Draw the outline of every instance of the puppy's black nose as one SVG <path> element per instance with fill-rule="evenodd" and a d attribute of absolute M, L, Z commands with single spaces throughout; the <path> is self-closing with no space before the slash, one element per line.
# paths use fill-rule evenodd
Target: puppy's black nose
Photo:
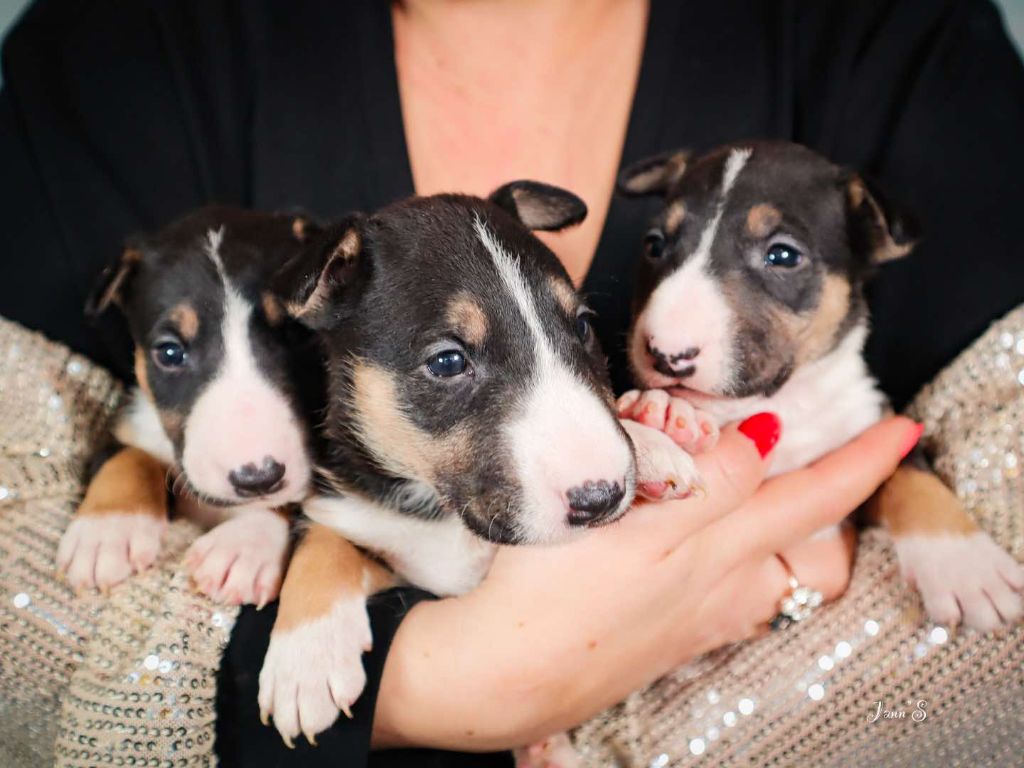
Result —
<path fill-rule="evenodd" d="M 664 375 L 677 378 L 684 378 L 692 375 L 696 371 L 696 366 L 692 364 L 684 364 L 695 359 L 700 355 L 700 347 L 689 347 L 680 352 L 673 354 L 666 353 L 659 349 L 649 340 L 647 344 L 647 350 L 655 370 Z"/>
<path fill-rule="evenodd" d="M 590 525 L 600 520 L 615 511 L 623 498 L 625 492 L 623 486 L 619 482 L 611 483 L 602 479 L 601 481 L 587 481 L 581 486 L 574 487 L 567 492 L 570 509 L 568 521 L 571 526 L 581 526 Z"/>
<path fill-rule="evenodd" d="M 280 489 L 286 469 L 284 465 L 269 456 L 265 456 L 261 465 L 249 463 L 229 472 L 228 478 L 238 495 L 244 497 L 254 497 L 270 494 Z"/>

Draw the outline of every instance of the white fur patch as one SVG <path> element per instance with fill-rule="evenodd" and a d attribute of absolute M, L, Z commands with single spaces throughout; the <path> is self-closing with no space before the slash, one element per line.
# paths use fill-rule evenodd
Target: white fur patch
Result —
<path fill-rule="evenodd" d="M 1024 567 L 1000 547 L 984 531 L 965 536 L 949 535 L 929 536 L 923 535 L 893 537 L 903 577 L 921 593 L 925 608 L 931 618 L 938 623 L 953 625 L 961 623 L 980 631 L 991 631 L 1019 620 L 1024 610 L 1021 593 L 1024 588 Z"/>
<path fill-rule="evenodd" d="M 371 648 L 372 638 L 364 595 L 338 599 L 328 614 L 283 632 L 276 629 L 272 632 L 269 646 L 260 674 L 258 699 L 262 719 L 272 716 L 275 726 L 287 744 L 291 745 L 300 732 L 312 743 L 316 735 L 329 727 L 337 718 L 342 708 L 350 708 L 365 687 L 366 678 L 361 655 Z"/>
<path fill-rule="evenodd" d="M 228 282 L 222 259 L 220 255 L 220 248 L 222 244 L 225 231 L 223 226 L 217 229 L 211 229 L 207 231 L 206 242 L 204 248 L 206 254 L 215 266 L 222 281 L 226 288 Z"/>
<path fill-rule="evenodd" d="M 196 400 L 186 422 L 181 463 L 193 487 L 201 493 L 221 500 L 242 501 L 229 481 L 229 473 L 249 463 L 261 466 L 267 456 L 286 467 L 283 487 L 273 494 L 260 499 L 261 506 L 274 506 L 303 498 L 308 487 L 311 472 L 302 429 L 290 404 L 283 394 L 266 379 L 253 356 L 250 323 L 253 307 L 237 292 L 226 278 L 218 251 L 222 229 L 208 235 L 208 254 L 217 266 L 224 281 L 224 314 L 221 331 L 224 355 L 216 374 Z"/>
<path fill-rule="evenodd" d="M 478 236 L 490 254 L 506 289 L 512 297 L 529 330 L 535 355 L 535 373 L 530 388 L 523 396 L 519 418 L 505 427 L 520 482 L 526 496 L 523 513 L 518 523 L 523 542 L 548 543 L 564 540 L 578 531 L 569 526 L 567 492 L 589 480 L 618 483 L 626 492 L 617 514 L 625 510 L 633 494 L 633 463 L 631 450 L 608 408 L 589 387 L 573 373 L 552 349 L 537 311 L 532 294 L 515 259 L 497 241 L 481 220 L 477 218 L 475 226 Z"/>
<path fill-rule="evenodd" d="M 174 448 L 161 423 L 158 411 L 153 403 L 138 387 L 133 387 L 128 404 L 119 415 L 111 433 L 123 444 L 140 449 L 164 463 L 171 466 L 174 462 Z"/>
<path fill-rule="evenodd" d="M 160 550 L 162 538 L 167 526 L 167 520 L 143 514 L 106 514 L 94 516 L 88 515 L 75 517 L 61 538 L 56 559 L 58 570 L 64 573 L 67 583 L 74 589 L 109 588 L 123 581 L 133 574 L 145 570 L 155 562 Z"/>
<path fill-rule="evenodd" d="M 453 515 L 439 520 L 420 519 L 359 497 L 349 495 L 341 497 L 317 496 L 303 503 L 303 510 L 310 519 L 336 531 L 353 543 L 370 550 L 385 560 L 394 571 L 407 581 L 441 596 L 464 594 L 476 586 L 489 569 L 496 546 L 471 533 L 458 516 Z"/>

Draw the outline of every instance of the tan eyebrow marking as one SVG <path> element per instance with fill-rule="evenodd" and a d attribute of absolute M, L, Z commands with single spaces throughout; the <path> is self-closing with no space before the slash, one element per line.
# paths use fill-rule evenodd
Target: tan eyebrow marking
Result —
<path fill-rule="evenodd" d="M 272 293 L 266 291 L 261 294 L 261 303 L 264 314 L 268 323 L 272 326 L 276 326 L 280 324 L 284 318 L 284 311 L 280 303 Z"/>
<path fill-rule="evenodd" d="M 667 234 L 675 234 L 686 215 L 686 206 L 680 201 L 674 201 L 667 209 L 665 215 L 665 229 Z"/>
<path fill-rule="evenodd" d="M 567 315 L 575 315 L 577 304 L 577 296 L 575 291 L 570 284 L 560 277 L 552 275 L 549 279 L 550 287 L 556 299 Z"/>
<path fill-rule="evenodd" d="M 169 314 L 169 318 L 184 338 L 189 341 L 195 339 L 199 329 L 200 323 L 198 314 L 193 306 L 186 302 L 182 302 L 174 307 Z"/>
<path fill-rule="evenodd" d="M 488 332 L 488 323 L 486 315 L 480 305 L 466 293 L 460 293 L 451 300 L 446 309 L 446 318 L 449 324 L 454 327 L 465 342 L 472 345 L 479 345 L 485 340 Z"/>
<path fill-rule="evenodd" d="M 782 214 L 775 206 L 765 203 L 754 205 L 749 211 L 746 220 L 746 227 L 748 232 L 752 237 L 759 238 L 767 237 L 782 221 Z"/>

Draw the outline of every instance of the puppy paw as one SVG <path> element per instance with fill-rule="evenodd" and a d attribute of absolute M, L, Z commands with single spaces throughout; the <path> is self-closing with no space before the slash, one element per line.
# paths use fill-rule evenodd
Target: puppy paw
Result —
<path fill-rule="evenodd" d="M 70 523 L 58 546 L 56 561 L 58 571 L 75 591 L 95 588 L 104 591 L 123 581 L 133 574 L 149 568 L 156 560 L 167 524 L 166 519 L 145 514 L 127 514 L 110 513 L 96 516 L 78 516 Z"/>
<path fill-rule="evenodd" d="M 663 389 L 641 390 L 632 390 L 622 395 L 617 402 L 618 415 L 622 419 L 629 419 L 665 433 L 678 445 L 690 453 L 698 453 L 712 449 L 717 443 L 719 436 L 719 427 L 711 417 L 682 398 L 671 396 Z"/>
<path fill-rule="evenodd" d="M 361 656 L 371 648 L 372 637 L 364 599 L 360 596 L 338 600 L 328 614 L 283 631 L 274 629 L 260 675 L 258 699 L 262 723 L 268 724 L 270 716 L 285 743 L 291 748 L 299 732 L 312 744 L 316 745 L 315 736 L 333 724 L 340 711 L 351 717 L 351 707 L 363 690 L 366 680 Z"/>
<path fill-rule="evenodd" d="M 278 596 L 289 549 L 289 526 L 286 517 L 269 510 L 244 511 L 220 524 L 194 541 L 185 555 L 185 563 L 197 588 L 212 599 L 231 604 L 255 604 L 261 607 Z"/>
<path fill-rule="evenodd" d="M 699 473 L 691 456 L 685 452 L 663 432 L 631 420 L 619 420 L 633 443 L 637 462 L 636 482 L 638 495 L 651 500 L 662 500 L 686 498 L 696 492 L 703 493 L 704 489 Z"/>
<path fill-rule="evenodd" d="M 527 747 L 515 750 L 514 754 L 516 768 L 576 768 L 582 764 L 579 757 L 567 734 L 562 732 Z"/>
<path fill-rule="evenodd" d="M 982 531 L 965 536 L 905 536 L 894 539 L 903 577 L 921 593 L 926 611 L 935 622 L 948 625 L 963 624 L 985 633 L 1017 622 L 1024 612 L 1024 567 Z"/>

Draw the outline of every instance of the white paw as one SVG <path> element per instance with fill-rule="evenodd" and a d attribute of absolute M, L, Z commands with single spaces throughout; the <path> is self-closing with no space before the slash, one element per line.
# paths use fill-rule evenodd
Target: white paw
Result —
<path fill-rule="evenodd" d="M 144 514 L 114 514 L 79 516 L 72 520 L 59 543 L 56 560 L 58 572 L 63 574 L 68 584 L 76 591 L 93 588 L 105 590 L 150 567 L 156 559 L 167 524 L 166 519 Z"/>
<path fill-rule="evenodd" d="M 185 563 L 197 588 L 215 600 L 232 604 L 255 604 L 261 607 L 278 596 L 289 549 L 289 526 L 286 518 L 269 510 L 251 510 L 242 512 L 220 524 L 194 541 L 185 554 Z"/>
<path fill-rule="evenodd" d="M 514 752 L 516 768 L 577 768 L 581 763 L 578 755 L 567 734 L 562 732 Z"/>
<path fill-rule="evenodd" d="M 633 442 L 637 464 L 637 494 L 645 498 L 659 500 L 688 497 L 696 492 L 703 492 L 703 484 L 692 457 L 684 451 L 663 432 L 629 419 L 621 419 L 620 423 Z"/>
<path fill-rule="evenodd" d="M 341 710 L 351 717 L 351 707 L 363 690 L 366 680 L 361 656 L 371 648 L 372 638 L 364 597 L 352 596 L 337 601 L 328 614 L 285 631 L 274 629 L 260 675 L 258 699 L 262 721 L 266 724 L 270 716 L 285 742 L 290 748 L 299 733 L 303 733 L 311 744 L 315 744 L 315 736 L 333 724 Z"/>
<path fill-rule="evenodd" d="M 696 408 L 685 399 L 671 396 L 663 389 L 641 390 L 632 390 L 622 395 L 617 402 L 618 416 L 623 419 L 631 419 L 651 428 L 664 432 L 678 445 L 690 453 L 699 453 L 712 449 L 717 443 L 720 434 L 718 425 L 708 414 Z"/>
<path fill-rule="evenodd" d="M 1017 621 L 1024 611 L 1021 592 L 1024 588 L 1024 567 L 982 531 L 966 536 L 907 536 L 894 539 L 903 577 L 921 593 L 926 611 L 935 622 L 950 625 L 963 624 L 981 631 L 991 631 Z"/>

